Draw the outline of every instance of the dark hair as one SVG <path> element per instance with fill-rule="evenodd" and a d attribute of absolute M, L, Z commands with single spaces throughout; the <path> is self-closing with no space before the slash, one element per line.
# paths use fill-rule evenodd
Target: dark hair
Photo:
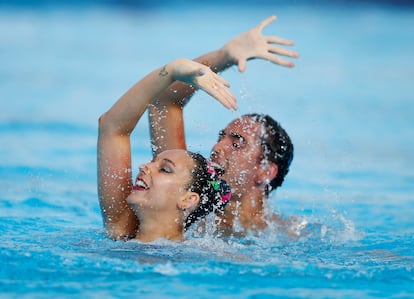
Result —
<path fill-rule="evenodd" d="M 278 172 L 276 177 L 271 181 L 266 189 L 266 193 L 267 195 L 273 190 L 282 185 L 283 182 L 288 171 L 294 155 L 294 148 L 291 139 L 287 133 L 278 122 L 268 115 L 253 113 L 244 115 L 254 121 L 262 125 L 265 129 L 261 136 L 261 144 L 263 149 L 262 160 L 265 159 L 274 163 L 278 166 Z"/>
<path fill-rule="evenodd" d="M 187 230 L 191 224 L 203 218 L 211 212 L 217 212 L 215 213 L 223 212 L 225 206 L 230 199 L 231 195 L 231 188 L 223 179 L 218 176 L 216 171 L 210 162 L 199 153 L 188 152 L 190 156 L 195 162 L 195 167 L 194 167 L 188 188 L 190 191 L 198 193 L 200 196 L 200 200 L 198 204 L 185 220 L 184 225 L 184 229 Z"/>

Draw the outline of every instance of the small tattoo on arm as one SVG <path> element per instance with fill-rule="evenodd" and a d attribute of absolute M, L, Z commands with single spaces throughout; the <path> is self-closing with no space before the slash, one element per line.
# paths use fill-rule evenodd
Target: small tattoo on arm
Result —
<path fill-rule="evenodd" d="M 159 75 L 159 76 L 163 76 L 161 77 L 168 75 L 168 72 L 166 70 L 166 66 L 165 66 L 160 70 Z"/>

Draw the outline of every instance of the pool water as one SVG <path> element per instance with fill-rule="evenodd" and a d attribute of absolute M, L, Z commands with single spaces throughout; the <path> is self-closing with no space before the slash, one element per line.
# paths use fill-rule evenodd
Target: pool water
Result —
<path fill-rule="evenodd" d="M 265 4 L 191 5 L 185 3 L 144 7 L 109 6 L 96 3 L 73 6 L 17 6 L 3 3 L 0 7 L 0 141 L 0 231 L 2 239 L 0 247 L 0 298 L 70 298 L 325 298 L 414 298 L 414 157 L 414 84 L 414 9 L 409 6 L 388 6 L 384 4 L 344 5 Z M 293 39 L 301 56 L 294 69 L 284 69 L 262 61 L 250 61 L 246 73 L 240 74 L 233 68 L 223 73 L 239 101 L 240 111 L 228 112 L 202 92 L 196 95 L 186 109 L 187 138 L 190 149 L 208 154 L 219 130 L 240 114 L 251 112 L 266 112 L 281 122 L 290 134 L 295 145 L 295 157 L 285 185 L 268 199 L 270 208 L 284 217 L 296 216 L 314 225 L 293 239 L 273 227 L 259 235 L 225 239 L 189 234 L 188 241 L 177 243 L 161 240 L 148 244 L 137 242 L 113 242 L 104 235 L 96 191 L 96 155 L 97 119 L 128 88 L 149 71 L 177 57 L 191 58 L 220 47 L 231 37 L 255 25 L 270 14 L 277 14 L 279 19 L 265 29 L 265 33 Z M 150 158 L 148 125 L 142 122 L 134 136 L 134 166 Z"/>

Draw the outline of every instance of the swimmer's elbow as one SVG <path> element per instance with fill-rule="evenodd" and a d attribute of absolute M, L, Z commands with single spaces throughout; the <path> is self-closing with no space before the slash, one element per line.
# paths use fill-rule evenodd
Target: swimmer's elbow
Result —
<path fill-rule="evenodd" d="M 100 129 L 106 125 L 107 123 L 107 114 L 105 111 L 105 113 L 101 115 L 98 119 L 98 123 L 99 129 Z"/>
<path fill-rule="evenodd" d="M 110 119 L 107 112 L 103 113 L 98 119 L 98 129 L 100 134 L 105 133 L 109 133 L 113 131 L 114 130 L 113 125 L 113 123 Z"/>

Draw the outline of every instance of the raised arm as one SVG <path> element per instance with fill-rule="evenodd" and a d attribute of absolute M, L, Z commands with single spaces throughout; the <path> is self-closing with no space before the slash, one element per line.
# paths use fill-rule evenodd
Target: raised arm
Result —
<path fill-rule="evenodd" d="M 293 46 L 293 41 L 274 36 L 264 36 L 261 31 L 276 19 L 275 15 L 267 18 L 253 28 L 235 37 L 225 44 L 221 49 L 207 53 L 195 59 L 197 61 L 208 66 L 215 72 L 220 72 L 236 64 L 240 72 L 244 72 L 247 66 L 247 61 L 251 59 L 263 59 L 282 66 L 289 67 L 293 67 L 294 63 L 283 58 L 283 56 L 297 58 L 298 54 L 294 51 L 279 46 Z M 194 87 L 182 82 L 173 82 L 149 107 L 149 115 L 151 139 L 153 148 L 153 153 L 156 154 L 166 149 L 179 148 L 186 149 L 183 116 L 183 108 L 186 102 L 195 91 Z"/>
<path fill-rule="evenodd" d="M 135 214 L 125 201 L 132 189 L 131 152 L 130 135 L 150 102 L 171 84 L 175 80 L 182 80 L 202 89 L 214 97 L 229 109 L 237 109 L 235 99 L 228 88 L 228 83 L 205 66 L 190 60 L 178 59 L 150 73 L 133 86 L 105 113 L 99 118 L 98 153 L 98 195 L 105 228 L 109 236 L 115 239 L 129 238 L 135 234 L 139 224 Z"/>

